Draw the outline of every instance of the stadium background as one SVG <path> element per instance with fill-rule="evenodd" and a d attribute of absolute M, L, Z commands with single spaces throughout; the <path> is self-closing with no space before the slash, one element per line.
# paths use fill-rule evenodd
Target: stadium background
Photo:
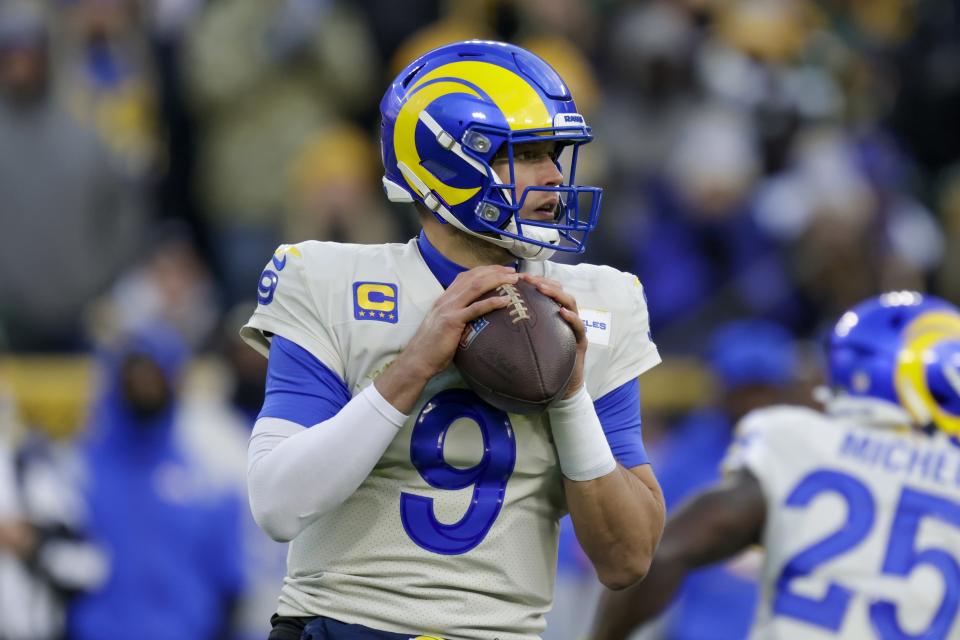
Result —
<path fill-rule="evenodd" d="M 385 87 L 405 62 L 436 45 L 472 37 L 510 40 L 540 54 L 563 75 L 597 137 L 584 153 L 582 181 L 605 187 L 602 215 L 585 259 L 636 272 L 646 287 L 654 337 L 666 362 L 642 379 L 645 435 L 671 506 L 715 475 L 731 419 L 749 407 L 776 399 L 808 403 L 819 380 L 819 348 L 825 329 L 851 303 L 885 290 L 910 288 L 960 300 L 960 14 L 950 0 L 479 0 L 475 1 L 193 0 L 58 0 L 48 3 L 0 0 L 0 382 L 5 448 L 14 452 L 39 439 L 60 450 L 81 442 L 102 385 L 101 357 L 123 336 L 161 324 L 177 333 L 190 355 L 179 399 L 191 408 L 182 421 L 184 436 L 210 470 L 242 492 L 243 444 L 257 407 L 264 365 L 235 335 L 253 307 L 259 273 L 277 243 L 313 239 L 364 242 L 405 241 L 418 229 L 413 210 L 385 202 L 379 182 L 377 105 Z M 561 555 L 558 605 L 546 638 L 579 638 L 597 588 L 567 531 Z M 271 559 L 259 587 L 269 594 L 277 579 Z M 698 637 L 689 631 L 650 631 L 650 636 Z M 752 571 L 747 558 L 729 571 L 738 578 Z"/>

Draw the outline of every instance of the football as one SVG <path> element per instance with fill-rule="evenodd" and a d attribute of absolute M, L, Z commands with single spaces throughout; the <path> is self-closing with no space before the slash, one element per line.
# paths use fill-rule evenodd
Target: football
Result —
<path fill-rule="evenodd" d="M 559 313 L 560 305 L 527 281 L 521 280 L 514 285 L 504 285 L 481 297 L 504 295 L 510 296 L 510 304 L 468 323 L 454 357 L 454 362 L 468 386 L 489 404 L 510 413 L 529 414 L 542 412 L 564 393 L 574 370 L 576 359 L 576 338 L 572 329 Z"/>

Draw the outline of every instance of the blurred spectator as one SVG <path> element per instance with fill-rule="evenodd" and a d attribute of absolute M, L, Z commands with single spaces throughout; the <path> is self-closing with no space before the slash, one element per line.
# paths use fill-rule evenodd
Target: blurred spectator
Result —
<path fill-rule="evenodd" d="M 181 417 L 178 421 L 179 437 L 194 458 L 201 462 L 218 485 L 246 497 L 246 453 L 248 440 L 264 399 L 267 361 L 240 340 L 239 329 L 246 321 L 256 300 L 236 305 L 224 318 L 215 345 L 216 358 L 206 361 L 203 366 L 194 368 L 183 397 Z M 257 525 L 245 504 L 242 517 L 243 555 L 240 560 L 243 564 L 247 581 L 238 601 L 234 635 L 239 640 L 264 640 L 270 633 L 270 618 L 277 610 L 277 595 L 286 573 L 286 544 L 273 541 Z"/>
<path fill-rule="evenodd" d="M 386 72 L 397 48 L 416 30 L 437 20 L 440 16 L 444 0 L 406 0 L 402 3 L 398 3 L 394 0 L 354 0 L 351 4 L 363 14 L 363 20 L 369 27 L 372 40 L 377 48 L 379 68 L 385 70 L 377 87 L 389 80 L 386 76 Z"/>
<path fill-rule="evenodd" d="M 330 0 L 279 0 L 272 2 L 250 2 L 246 0 L 225 0 L 208 4 L 187 37 L 185 52 L 191 98 L 199 119 L 201 146 L 198 168 L 200 192 L 210 221 L 215 258 L 230 303 L 247 298 L 264 264 L 280 240 L 287 172 L 307 141 L 341 113 L 372 106 L 371 81 L 374 77 L 373 50 L 365 26 L 345 3 L 335 3 Z"/>
<path fill-rule="evenodd" d="M 72 476 L 72 458 L 65 449 L 47 440 L 36 431 L 25 435 L 13 415 L 12 399 L 0 391 L 0 637 L 4 640 L 54 640 L 63 637 L 66 601 L 77 593 L 97 587 L 105 577 L 106 563 L 102 553 L 84 538 L 85 513 Z"/>
<path fill-rule="evenodd" d="M 392 78 L 399 74 L 412 60 L 433 49 L 452 42 L 470 39 L 497 39 L 496 18 L 498 7 L 502 4 L 494 0 L 480 0 L 472 2 L 458 2 L 454 0 L 445 0 L 442 5 L 440 18 L 412 32 L 401 42 L 391 59 L 388 75 Z"/>
<path fill-rule="evenodd" d="M 644 180 L 661 164 L 682 126 L 698 103 L 692 68 L 697 34 L 689 16 L 677 2 L 661 0 L 625 7 L 612 22 L 611 32 L 605 46 L 608 78 L 598 116 L 593 123 L 598 139 L 605 141 L 610 150 L 610 164 L 618 179 L 633 185 Z"/>
<path fill-rule="evenodd" d="M 716 106 L 697 111 L 680 131 L 657 179 L 648 184 L 633 206 L 630 232 L 621 236 L 621 251 L 629 254 L 630 267 L 643 281 L 650 308 L 651 323 L 659 344 L 669 349 L 698 349 L 696 337 L 706 335 L 710 328 L 737 315 L 758 315 L 791 324 L 801 314 L 776 243 L 752 218 L 753 190 L 759 170 L 759 157 L 750 122 L 740 113 Z"/>
<path fill-rule="evenodd" d="M 204 8 L 206 0 L 156 0 L 140 4 L 148 30 L 155 73 L 158 117 L 161 123 L 161 155 L 156 184 L 155 209 L 161 217 L 178 219 L 187 223 L 198 249 L 204 257 L 211 255 L 209 231 L 200 207 L 195 183 L 198 178 L 196 170 L 198 142 L 196 117 L 188 103 L 184 49 L 185 34 Z M 207 266 L 212 266 L 210 259 L 204 259 Z"/>
<path fill-rule="evenodd" d="M 811 24 L 811 8 L 806 0 L 743 0 L 733 3 L 716 3 L 716 13 L 713 26 L 715 32 L 722 40 L 753 59 L 773 63 L 782 63 L 794 60 L 803 51 Z"/>
<path fill-rule="evenodd" d="M 182 415 L 177 380 L 188 354 L 180 337 L 158 325 L 126 339 L 104 360 L 104 388 L 93 415 L 84 452 L 87 478 L 86 495 L 90 505 L 92 535 L 110 557 L 109 575 L 103 587 L 76 600 L 69 613 L 70 638 L 98 640 L 119 635 L 144 639 L 195 638 L 218 638 L 229 629 L 238 596 L 242 591 L 241 502 L 237 494 L 222 490 L 209 476 L 203 463 L 193 459 L 176 438 L 175 425 Z"/>
<path fill-rule="evenodd" d="M 673 511 L 688 496 L 719 479 L 719 465 L 732 439 L 733 428 L 739 418 L 751 409 L 793 398 L 790 387 L 799 378 L 800 364 L 792 334 L 780 325 L 760 320 L 739 320 L 720 327 L 711 337 L 706 359 L 718 383 L 718 396 L 710 406 L 693 412 L 675 424 L 653 448 L 651 454 L 663 489 L 668 512 Z M 748 636 L 757 597 L 756 575 L 750 573 L 749 558 L 742 558 L 733 565 L 713 567 L 694 573 L 686 580 L 670 610 L 665 615 L 663 636 L 675 640 L 739 640 Z"/>
<path fill-rule="evenodd" d="M 784 254 L 789 257 L 793 280 L 814 307 L 818 318 L 836 317 L 855 302 L 880 290 L 907 289 L 926 290 L 926 283 L 943 258 L 945 249 L 942 231 L 930 212 L 910 196 L 902 186 L 902 159 L 879 136 L 864 136 L 858 141 L 839 129 L 831 127 L 806 130 L 797 140 L 787 171 L 773 178 L 759 190 L 755 217 L 761 228 L 784 245 Z"/>
<path fill-rule="evenodd" d="M 52 90 L 48 50 L 48 31 L 38 5 L 9 0 L 0 5 L 0 141 L 0 197 L 5 230 L 0 236 L 0 270 L 5 274 L 0 283 L 0 320 L 13 350 L 54 349 L 77 349 L 82 343 L 80 317 L 87 300 L 107 285 L 137 251 L 145 219 L 141 203 L 120 176 L 94 134 L 71 118 Z"/>
<path fill-rule="evenodd" d="M 856 38 L 858 42 L 867 47 L 875 47 L 882 46 L 891 47 L 896 45 L 913 33 L 917 25 L 917 8 L 926 4 L 928 10 L 934 4 L 944 4 L 929 2 L 916 2 L 912 0 L 861 0 L 845 4 L 847 15 L 834 16 L 838 19 L 839 30 Z M 824 10 L 836 10 L 840 5 L 825 4 Z"/>
<path fill-rule="evenodd" d="M 140 8 L 148 15 L 144 16 L 151 25 L 151 30 L 158 39 L 163 40 L 177 41 L 189 27 L 190 23 L 202 12 L 206 0 L 156 0 Z"/>
<path fill-rule="evenodd" d="M 944 297 L 953 300 L 960 300 L 960 164 L 951 170 L 946 172 L 939 190 L 938 202 L 940 215 L 945 227 L 947 247 L 945 252 L 944 259 L 939 272 L 938 285 Z"/>
<path fill-rule="evenodd" d="M 891 80 L 896 92 L 890 124 L 898 137 L 925 171 L 929 181 L 936 178 L 938 172 L 960 161 L 960 94 L 960 9 L 955 2 L 930 0 L 921 2 L 905 2 L 904 12 L 916 8 L 916 27 L 909 38 L 898 51 Z"/>
<path fill-rule="evenodd" d="M 160 143 L 154 70 L 147 36 L 138 12 L 138 4 L 132 0 L 75 0 L 64 5 L 56 52 L 61 63 L 59 73 L 70 109 L 79 120 L 95 131 L 115 157 L 125 173 L 134 178 L 146 178 L 148 173 L 156 173 Z"/>
<path fill-rule="evenodd" d="M 519 21 L 517 37 L 521 39 L 538 36 L 551 36 L 569 41 L 574 49 L 589 51 L 593 50 L 598 23 L 596 8 L 590 0 L 514 0 L 507 3 L 500 3 L 514 5 Z M 572 95 L 580 97 L 575 90 Z"/>
<path fill-rule="evenodd" d="M 717 3 L 709 38 L 702 48 L 697 64 L 699 79 L 708 94 L 741 111 L 751 118 L 761 153 L 762 172 L 768 174 L 779 171 L 794 136 L 804 123 L 836 119 L 842 116 L 844 105 L 843 96 L 828 66 L 815 59 L 820 40 L 813 37 L 816 20 L 812 4 L 804 0 L 747 0 L 733 3 Z"/>
<path fill-rule="evenodd" d="M 399 213 L 386 208 L 385 198 L 378 187 L 380 168 L 375 143 L 364 131 L 353 125 L 344 123 L 334 125 L 307 141 L 291 166 L 289 203 L 283 231 L 283 239 L 292 242 L 312 239 L 365 244 L 404 241 L 415 234 L 414 228 L 418 224 L 410 211 Z M 407 213 L 406 220 L 399 216 Z"/>
<path fill-rule="evenodd" d="M 136 332 L 159 323 L 175 329 L 194 350 L 206 347 L 218 320 L 220 299 L 212 277 L 194 248 L 187 228 L 179 223 L 170 222 L 155 229 L 151 247 L 146 253 L 142 261 L 129 271 L 92 307 L 87 319 L 89 333 L 102 345 L 118 335 Z"/>

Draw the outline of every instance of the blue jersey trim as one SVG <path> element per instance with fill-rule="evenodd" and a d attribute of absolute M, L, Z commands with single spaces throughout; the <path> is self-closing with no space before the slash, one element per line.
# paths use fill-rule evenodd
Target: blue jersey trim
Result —
<path fill-rule="evenodd" d="M 628 468 L 643 464 L 649 464 L 649 458 L 643 444 L 641 423 L 639 381 L 635 378 L 594 401 L 594 406 L 613 454 L 620 464 Z"/>
<path fill-rule="evenodd" d="M 417 239 L 417 243 L 422 257 L 430 270 L 444 289 L 450 285 L 459 273 L 467 270 L 467 269 L 453 262 L 445 256 L 430 243 L 424 231 L 421 231 Z"/>
<path fill-rule="evenodd" d="M 420 253 L 429 269 L 445 290 L 460 273 L 468 269 L 450 260 L 431 244 L 424 231 L 421 231 L 417 239 L 417 243 Z M 512 264 L 515 269 L 519 270 L 519 261 Z"/>
<path fill-rule="evenodd" d="M 308 427 L 333 417 L 350 401 L 351 395 L 343 380 L 309 352 L 295 343 L 275 334 L 271 342 L 268 364 L 265 399 L 258 418 L 269 417 L 284 419 Z"/>

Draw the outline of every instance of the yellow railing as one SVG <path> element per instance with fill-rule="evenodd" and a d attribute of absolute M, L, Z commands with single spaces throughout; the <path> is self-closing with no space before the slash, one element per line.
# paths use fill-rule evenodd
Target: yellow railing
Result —
<path fill-rule="evenodd" d="M 40 429 L 56 438 L 69 437 L 84 423 L 93 393 L 94 383 L 94 362 L 89 356 L 23 356 L 0 358 L 0 383 L 12 396 L 17 414 L 23 424 Z"/>
<path fill-rule="evenodd" d="M 70 437 L 84 424 L 95 389 L 95 361 L 88 356 L 9 356 L 0 359 L 0 388 L 5 389 L 12 395 L 18 416 L 23 424 L 39 429 L 55 438 Z M 712 398 L 713 380 L 699 359 L 671 357 L 641 378 L 642 405 L 645 411 L 678 413 L 703 404 Z"/>

